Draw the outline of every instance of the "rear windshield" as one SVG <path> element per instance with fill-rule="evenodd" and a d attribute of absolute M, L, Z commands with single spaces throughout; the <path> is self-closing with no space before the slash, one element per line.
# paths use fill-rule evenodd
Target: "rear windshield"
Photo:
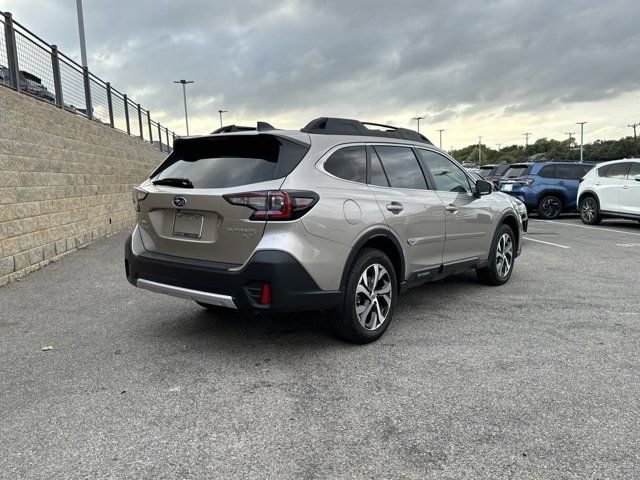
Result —
<path fill-rule="evenodd" d="M 529 166 L 527 165 L 515 165 L 510 168 L 507 171 L 504 176 L 504 178 L 514 178 L 519 177 L 526 174 L 529 170 Z"/>
<path fill-rule="evenodd" d="M 150 177 L 153 181 L 168 178 L 185 178 L 191 181 L 195 188 L 224 188 L 262 182 L 286 176 L 295 168 L 307 152 L 308 147 L 281 137 L 263 134 L 264 135 L 239 135 L 188 139 L 176 141 L 175 150 Z"/>
<path fill-rule="evenodd" d="M 501 176 L 509 169 L 510 165 L 506 164 L 507 165 L 498 165 L 493 169 L 491 174 L 495 176 Z"/>
<path fill-rule="evenodd" d="M 486 177 L 491 173 L 494 168 L 495 167 L 489 166 L 482 166 L 484 167 L 480 167 L 479 173 L 482 177 Z"/>

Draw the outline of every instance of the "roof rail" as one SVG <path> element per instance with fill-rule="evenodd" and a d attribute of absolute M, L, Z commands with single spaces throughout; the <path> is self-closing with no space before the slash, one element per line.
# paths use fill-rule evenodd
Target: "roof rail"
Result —
<path fill-rule="evenodd" d="M 305 133 L 335 135 L 348 135 L 369 136 L 395 138 L 425 143 L 433 145 L 429 139 L 417 132 L 413 130 L 381 124 L 369 122 L 362 122 L 358 120 L 327 117 L 320 117 L 308 123 L 301 131 Z M 366 126 L 368 125 L 385 128 L 385 130 L 371 129 Z"/>
<path fill-rule="evenodd" d="M 276 128 L 266 122 L 258 121 L 256 127 L 243 126 L 235 125 L 229 125 L 221 127 L 210 133 L 212 134 L 229 133 L 233 132 L 246 131 L 263 131 L 276 130 Z"/>

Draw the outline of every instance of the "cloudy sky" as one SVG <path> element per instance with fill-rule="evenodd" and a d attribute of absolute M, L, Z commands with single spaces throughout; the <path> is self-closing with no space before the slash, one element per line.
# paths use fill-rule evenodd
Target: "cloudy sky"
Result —
<path fill-rule="evenodd" d="M 342 116 L 415 128 L 411 118 L 422 114 L 421 131 L 437 143 L 436 129 L 445 128 L 443 148 L 461 147 L 479 140 L 489 145 L 523 143 L 522 132 L 532 132 L 531 141 L 541 137 L 566 138 L 565 132 L 579 132 L 576 121 L 587 121 L 585 141 L 630 135 L 629 123 L 640 122 L 640 2 L 636 0 L 448 0 L 281 0 L 272 2 L 252 0 L 83 0 L 90 70 L 150 109 L 154 117 L 180 133 L 184 132 L 181 87 L 171 82 L 184 77 L 196 82 L 188 89 L 191 133 L 207 133 L 219 125 L 217 109 L 229 110 L 224 123 L 251 124 L 262 119 L 282 128 L 299 128 L 317 116 Z M 0 10 L 13 12 L 14 18 L 79 61 L 79 52 L 75 0 L 0 0 Z"/>

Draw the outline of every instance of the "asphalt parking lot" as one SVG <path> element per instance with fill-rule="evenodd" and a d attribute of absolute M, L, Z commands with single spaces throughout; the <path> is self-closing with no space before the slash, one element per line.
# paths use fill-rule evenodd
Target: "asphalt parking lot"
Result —
<path fill-rule="evenodd" d="M 125 232 L 102 240 L 0 290 L 0 477 L 5 478 L 126 478 L 640 478 L 640 305 L 639 301 L 640 223 L 608 220 L 598 227 L 586 227 L 574 216 L 551 222 L 533 220 L 510 282 L 501 288 L 479 285 L 471 273 L 409 291 L 402 299 L 394 323 L 378 343 L 352 347 L 333 338 L 324 313 L 251 316 L 231 312 L 216 316 L 190 302 L 135 289 L 126 282 L 121 262 Z"/>

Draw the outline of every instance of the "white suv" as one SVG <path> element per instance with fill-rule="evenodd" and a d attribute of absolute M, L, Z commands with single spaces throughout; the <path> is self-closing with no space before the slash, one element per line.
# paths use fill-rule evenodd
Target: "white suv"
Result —
<path fill-rule="evenodd" d="M 590 225 L 598 224 L 604 217 L 616 217 L 634 219 L 640 222 L 640 159 L 624 159 L 599 164 L 585 175 L 579 186 L 577 199 L 580 215 L 583 222 Z"/>

